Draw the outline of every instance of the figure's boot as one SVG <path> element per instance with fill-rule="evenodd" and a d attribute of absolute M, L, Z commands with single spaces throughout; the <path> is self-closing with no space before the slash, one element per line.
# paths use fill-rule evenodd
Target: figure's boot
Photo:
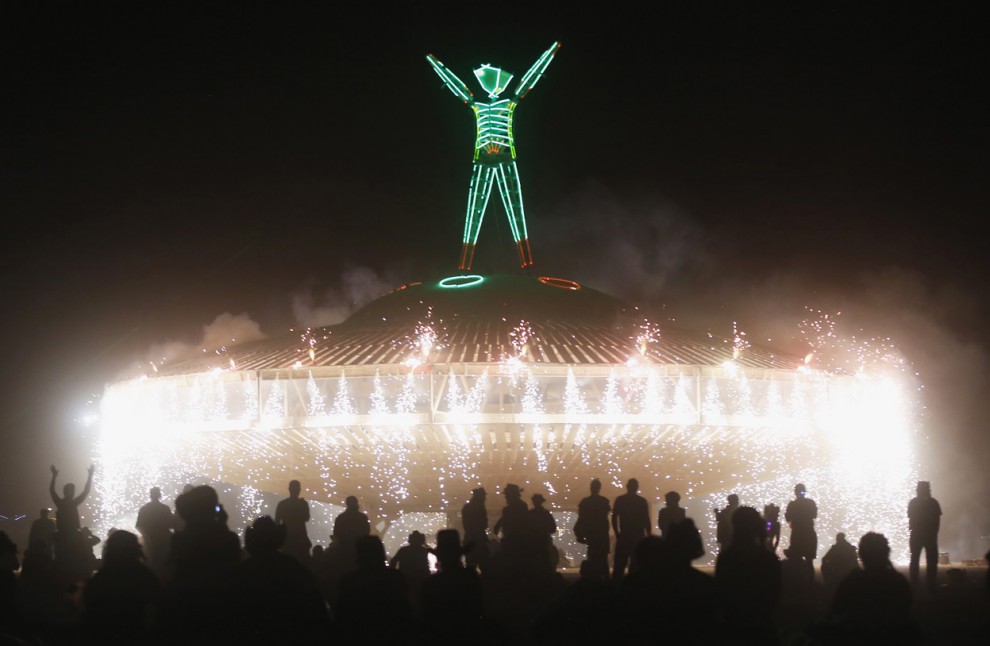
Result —
<path fill-rule="evenodd" d="M 463 243 L 462 248 L 459 265 L 459 269 L 464 270 L 470 270 L 473 262 L 473 258 L 476 245 L 471 243 Z"/>
<path fill-rule="evenodd" d="M 521 265 L 523 269 L 533 265 L 533 261 L 532 254 L 528 238 L 525 238 L 518 241 L 517 244 Z"/>

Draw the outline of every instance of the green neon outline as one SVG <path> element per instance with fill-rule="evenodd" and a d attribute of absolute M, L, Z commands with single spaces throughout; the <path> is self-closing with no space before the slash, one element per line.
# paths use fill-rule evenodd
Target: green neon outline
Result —
<path fill-rule="evenodd" d="M 477 100 L 465 84 L 450 70 L 432 54 L 427 55 L 427 60 L 448 89 L 457 97 L 472 108 L 476 118 L 476 135 L 473 154 L 473 167 L 469 187 L 462 244 L 466 245 L 462 251 L 463 270 L 469 270 L 471 261 L 493 185 L 497 185 L 513 238 L 519 250 L 522 267 L 530 266 L 532 262 L 520 180 L 516 163 L 516 150 L 513 131 L 514 112 L 519 102 L 540 80 L 561 45 L 555 41 L 537 60 L 523 76 L 511 98 L 497 99 L 512 79 L 512 74 L 486 63 L 473 72 L 487 94 L 490 101 Z"/>
<path fill-rule="evenodd" d="M 457 289 L 475 286 L 485 281 L 483 276 L 475 274 L 470 274 L 466 275 L 460 275 L 447 277 L 438 281 L 437 285 L 442 288 L 449 289 Z M 458 284 L 453 284 L 448 281 L 455 281 L 457 280 L 469 280 L 472 282 L 466 282 Z"/>

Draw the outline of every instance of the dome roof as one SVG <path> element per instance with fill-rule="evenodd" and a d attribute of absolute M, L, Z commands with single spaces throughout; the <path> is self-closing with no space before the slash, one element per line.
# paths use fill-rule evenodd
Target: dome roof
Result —
<path fill-rule="evenodd" d="M 637 309 L 607 294 L 566 279 L 503 275 L 485 276 L 471 275 L 405 285 L 361 308 L 340 325 L 305 330 L 258 342 L 237 345 L 160 369 L 159 374 L 188 374 L 220 369 L 257 370 L 305 367 L 382 366 L 400 364 L 429 346 L 429 363 L 495 363 L 520 354 L 525 361 L 547 364 L 617 365 L 639 356 L 658 364 L 719 365 L 734 358 L 732 340 L 648 324 L 645 316 Z M 801 363 L 797 358 L 750 346 L 734 359 L 737 365 L 750 368 L 793 369 Z"/>

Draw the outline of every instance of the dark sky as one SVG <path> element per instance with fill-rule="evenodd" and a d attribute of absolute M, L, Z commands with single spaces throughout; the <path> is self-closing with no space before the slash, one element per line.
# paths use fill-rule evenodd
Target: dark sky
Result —
<path fill-rule="evenodd" d="M 288 330 L 321 307 L 345 311 L 391 286 L 455 271 L 470 164 L 474 116 L 440 84 L 423 57 L 431 51 L 471 85 L 472 68 L 485 61 L 520 75 L 556 39 L 563 44 L 547 75 L 516 111 L 517 148 L 533 249 L 540 271 L 577 279 L 695 327 L 727 335 L 736 319 L 754 341 L 784 341 L 806 308 L 843 310 L 860 336 L 889 336 L 907 352 L 925 381 L 935 443 L 953 448 L 931 467 L 932 479 L 988 446 L 982 390 L 987 384 L 986 232 L 988 157 L 987 67 L 979 46 L 986 30 L 964 3 L 920 8 L 913 3 L 808 3 L 803 7 L 758 3 L 609 3 L 579 11 L 574 3 L 490 5 L 399 2 L 350 5 L 344 14 L 335 3 L 201 6 L 164 3 L 91 3 L 67 11 L 25 2 L 2 9 L 3 128 L 0 132 L 4 347 L 0 514 L 19 503 L 18 491 L 46 486 L 47 464 L 56 458 L 82 474 L 87 459 L 73 449 L 84 434 L 71 420 L 91 393 L 163 342 L 196 343 L 219 314 L 246 315 L 268 335 Z M 514 254 L 501 207 L 493 199 L 483 228 L 475 269 L 513 272 Z"/>

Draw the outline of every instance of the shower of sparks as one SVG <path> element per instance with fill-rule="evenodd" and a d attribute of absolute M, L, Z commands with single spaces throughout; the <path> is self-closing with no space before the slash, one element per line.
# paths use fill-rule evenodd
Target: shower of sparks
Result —
<path fill-rule="evenodd" d="M 150 487 L 159 486 L 170 500 L 187 484 L 209 482 L 230 492 L 231 515 L 246 521 L 267 509 L 273 492 L 284 492 L 289 479 L 300 479 L 313 505 L 335 510 L 348 495 L 356 495 L 398 547 L 413 527 L 429 534 L 447 523 L 446 512 L 459 510 L 476 485 L 496 491 L 507 482 L 546 492 L 561 529 L 555 540 L 569 558 L 580 558 L 580 547 L 573 543 L 571 513 L 595 476 L 617 496 L 630 476 L 638 478 L 655 514 L 666 491 L 677 490 L 707 537 L 709 563 L 715 554 L 713 507 L 722 507 L 729 492 L 761 511 L 768 502 L 785 507 L 796 482 L 804 482 L 819 506 L 818 533 L 823 552 L 838 530 L 855 537 L 872 530 L 886 533 L 899 560 L 907 553 L 907 529 L 903 509 L 916 481 L 917 387 L 907 365 L 889 339 L 866 339 L 838 332 L 838 316 L 815 311 L 801 329 L 812 351 L 800 370 L 755 370 L 728 361 L 722 366 L 659 364 L 647 359 L 646 347 L 663 345 L 658 326 L 645 324 L 631 349 L 630 361 L 608 367 L 557 366 L 535 362 L 526 350 L 539 341 L 525 321 L 510 332 L 511 354 L 495 364 L 431 364 L 445 335 L 440 322 L 427 319 L 404 343 L 408 353 L 402 365 L 380 370 L 307 368 L 272 371 L 219 371 L 185 376 L 144 378 L 109 385 L 101 401 L 100 434 L 96 445 L 98 529 L 129 528 Z M 308 330 L 301 338 L 310 363 L 319 351 L 319 341 Z M 746 349 L 745 334 L 734 325 L 733 357 Z"/>

